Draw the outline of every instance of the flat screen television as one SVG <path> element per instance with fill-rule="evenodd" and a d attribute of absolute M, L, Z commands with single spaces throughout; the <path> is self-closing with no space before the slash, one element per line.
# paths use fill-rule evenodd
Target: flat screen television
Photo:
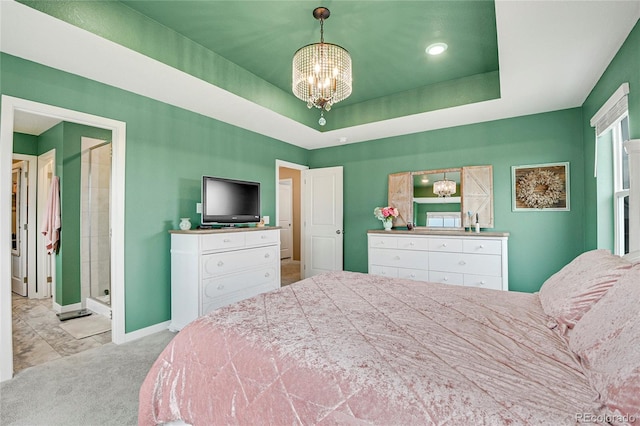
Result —
<path fill-rule="evenodd" d="M 228 224 L 258 222 L 260 221 L 260 183 L 209 176 L 203 176 L 202 181 L 202 208 L 201 221 L 204 226 L 215 224 Z"/>

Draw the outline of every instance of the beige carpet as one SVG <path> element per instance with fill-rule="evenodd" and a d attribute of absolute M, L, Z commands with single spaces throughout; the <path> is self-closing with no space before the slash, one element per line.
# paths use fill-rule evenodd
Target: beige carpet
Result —
<path fill-rule="evenodd" d="M 60 324 L 60 328 L 71 334 L 74 338 L 79 339 L 102 333 L 111 330 L 111 320 L 101 315 L 93 314 L 92 315 L 75 319 L 67 320 Z"/>
<path fill-rule="evenodd" d="M 300 261 L 293 260 L 289 258 L 281 260 L 281 286 L 285 286 L 291 284 L 300 280 Z"/>

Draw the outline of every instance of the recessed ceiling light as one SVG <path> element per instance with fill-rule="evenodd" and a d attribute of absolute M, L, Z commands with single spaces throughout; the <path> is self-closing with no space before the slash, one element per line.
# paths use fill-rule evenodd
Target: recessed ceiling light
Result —
<path fill-rule="evenodd" d="M 427 54 L 432 55 L 437 55 L 441 54 L 445 51 L 446 51 L 448 47 L 446 43 L 435 43 L 430 45 L 425 49 L 425 50 Z"/>

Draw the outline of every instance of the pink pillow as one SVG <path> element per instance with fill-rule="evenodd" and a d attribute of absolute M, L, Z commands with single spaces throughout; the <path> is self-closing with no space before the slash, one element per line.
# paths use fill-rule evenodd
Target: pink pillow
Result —
<path fill-rule="evenodd" d="M 573 329 L 569 341 L 569 347 L 579 358 L 587 377 L 606 407 L 606 413 L 613 418 L 612 424 L 633 423 L 632 418 L 640 422 L 640 266 L 638 263 L 620 279 L 582 318 Z"/>
<path fill-rule="evenodd" d="M 549 326 L 553 328 L 558 327 L 560 333 L 565 335 L 568 329 L 573 328 L 576 323 L 604 294 L 612 285 L 616 283 L 622 274 L 631 268 L 631 263 L 621 257 L 613 255 L 608 251 L 600 249 L 586 252 L 580 255 L 558 272 L 545 281 L 540 290 L 539 297 L 545 313 L 553 318 L 554 322 Z"/>

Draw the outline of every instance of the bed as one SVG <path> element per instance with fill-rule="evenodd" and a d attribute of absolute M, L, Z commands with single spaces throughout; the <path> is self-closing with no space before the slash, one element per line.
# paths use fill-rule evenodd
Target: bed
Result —
<path fill-rule="evenodd" d="M 592 423 L 633 424 L 640 415 L 640 324 L 637 305 L 640 300 L 640 265 L 613 255 L 601 249 L 584 253 L 544 283 L 539 295 L 402 280 L 351 272 L 335 272 L 319 275 L 220 309 L 194 321 L 177 334 L 151 368 L 140 390 L 139 425 L 169 424 L 211 425 L 234 424 L 377 424 L 388 425 L 439 424 L 561 424 Z"/>

